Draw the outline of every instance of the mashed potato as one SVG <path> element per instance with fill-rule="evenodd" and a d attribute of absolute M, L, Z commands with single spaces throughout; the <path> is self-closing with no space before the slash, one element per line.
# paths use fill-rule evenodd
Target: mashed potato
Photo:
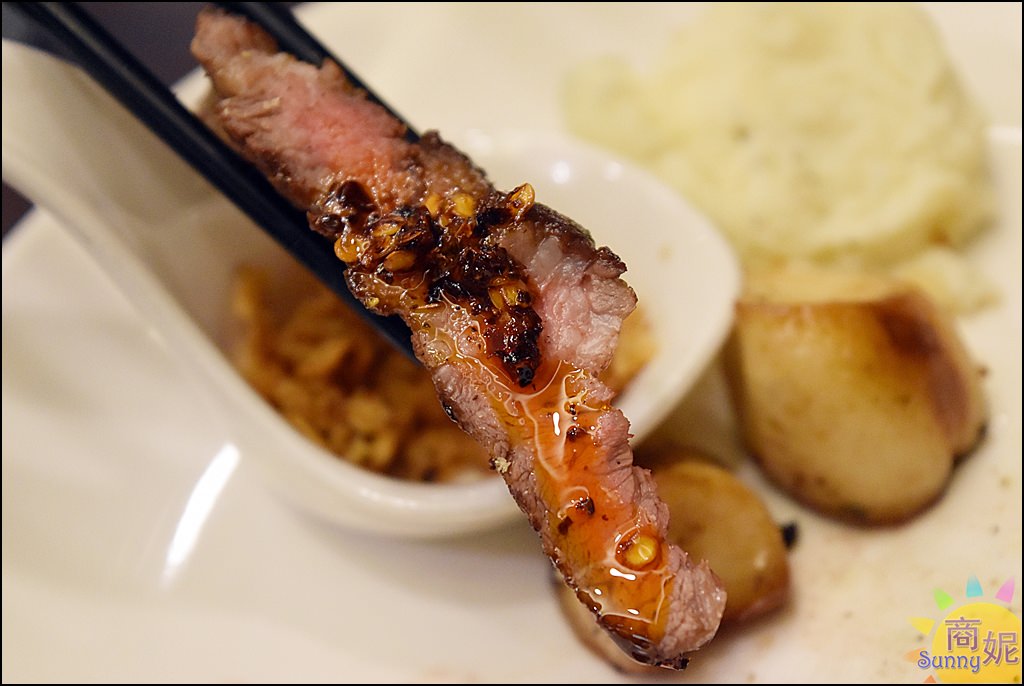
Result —
<path fill-rule="evenodd" d="M 930 22 L 919 9 L 908 5 L 716 5 L 684 29 L 658 62 L 645 74 L 612 57 L 582 67 L 568 79 L 564 111 L 574 132 L 638 161 L 690 198 L 717 222 L 747 263 L 791 258 L 888 268 L 933 246 L 961 246 L 984 226 L 993 208 L 986 160 L 985 119 L 962 88 Z M 965 301 L 976 304 L 987 299 L 972 296 Z"/>

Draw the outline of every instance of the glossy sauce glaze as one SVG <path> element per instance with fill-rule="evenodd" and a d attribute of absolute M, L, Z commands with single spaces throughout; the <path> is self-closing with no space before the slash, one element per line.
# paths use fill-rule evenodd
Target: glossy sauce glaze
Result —
<path fill-rule="evenodd" d="M 507 388 L 504 418 L 522 442 L 533 442 L 537 483 L 549 517 L 546 526 L 559 554 L 555 561 L 578 596 L 631 654 L 647 663 L 646 646 L 659 641 L 665 628 L 661 611 L 673 582 L 662 551 L 666 543 L 633 501 L 625 502 L 616 490 L 609 488 L 609 475 L 605 470 L 618 456 L 604 456 L 597 435 L 601 415 L 616 411 L 603 401 L 593 403 L 588 396 L 589 373 L 560 362 L 546 365 L 532 394 Z M 575 576 L 561 562 L 564 558 L 574 560 Z"/>
<path fill-rule="evenodd" d="M 533 208 L 534 192 L 529 185 L 481 199 L 462 193 L 427 196 L 421 207 L 403 207 L 383 215 L 364 188 L 348 180 L 328 196 L 316 229 L 335 238 L 335 252 L 349 267 L 349 280 L 359 292 L 373 292 L 371 302 L 380 312 L 403 311 L 412 329 L 429 342 L 422 346 L 445 364 L 465 365 L 472 376 L 485 380 L 488 402 L 506 428 L 513 448 L 525 445 L 534 458 L 533 471 L 545 516 L 534 524 L 552 544 L 555 563 L 580 598 L 633 656 L 649 662 L 645 648 L 658 642 L 664 632 L 663 608 L 673 580 L 662 551 L 667 543 L 633 500 L 624 499 L 615 486 L 614 469 L 630 470 L 631 454 L 609 455 L 598 439 L 601 416 L 618 411 L 589 391 L 598 383 L 589 372 L 559 360 L 542 360 L 539 348 L 540 321 L 532 305 L 536 296 L 523 268 L 496 243 L 503 231 L 513 227 Z M 493 461 L 499 473 L 508 470 L 507 458 L 498 455 Z M 457 320 L 463 333 L 454 337 L 445 332 Z M 448 320 L 444 328 L 433 323 L 438 316 Z"/>
<path fill-rule="evenodd" d="M 625 500 L 613 486 L 617 457 L 627 460 L 622 467 L 629 471 L 631 456 L 608 456 L 598 437 L 602 414 L 618 412 L 605 401 L 593 401 L 588 390 L 595 382 L 590 373 L 562 361 L 544 361 L 530 386 L 523 389 L 474 351 L 455 351 L 446 362 L 471 367 L 475 373 L 484 372 L 492 407 L 507 428 L 513 444 L 527 445 L 534 456 L 533 469 L 546 518 L 533 524 L 553 542 L 555 563 L 580 600 L 594 612 L 624 650 L 643 662 L 657 662 L 649 648 L 662 640 L 667 616 L 662 612 L 671 594 L 673 575 L 667 564 L 665 539 L 632 500 Z M 498 472 L 507 471 L 509 464 L 499 457 L 493 461 Z M 455 345 L 449 340 L 444 347 L 452 351 Z"/>

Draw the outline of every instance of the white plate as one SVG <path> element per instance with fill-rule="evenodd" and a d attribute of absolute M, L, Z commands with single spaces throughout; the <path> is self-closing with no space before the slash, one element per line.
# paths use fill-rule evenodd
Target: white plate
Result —
<path fill-rule="evenodd" d="M 51 219 L 36 214 L 3 244 L 3 680 L 170 681 L 611 681 L 623 678 L 580 647 L 561 620 L 548 588 L 548 566 L 525 524 L 489 535 L 442 543 L 397 542 L 320 527 L 274 500 L 219 436 L 159 338 L 144 326 L 105 277 Z M 1009 576 L 1021 583 L 1021 299 L 1020 7 L 938 7 L 935 14 L 964 73 L 998 126 L 994 160 L 1002 198 L 1001 222 L 971 254 L 1005 293 L 1002 305 L 962 322 L 968 344 L 990 371 L 987 382 L 993 417 L 985 446 L 958 469 L 947 496 L 925 515 L 903 527 L 861 530 L 821 520 L 768 490 L 769 506 L 781 521 L 797 520 L 802 537 L 792 555 L 795 600 L 783 614 L 719 637 L 682 678 L 687 680 L 826 681 L 921 681 L 922 672 L 902 657 L 921 641 L 906 619 L 934 612 L 933 588 L 959 596 L 969 575 L 976 574 L 988 596 Z M 313 27 L 408 118 L 451 130 L 477 126 L 558 129 L 557 85 L 568 65 L 609 49 L 646 58 L 689 9 L 633 5 L 615 6 L 329 6 L 307 9 Z M 745 469 L 742 476 L 763 487 L 756 475 Z"/>

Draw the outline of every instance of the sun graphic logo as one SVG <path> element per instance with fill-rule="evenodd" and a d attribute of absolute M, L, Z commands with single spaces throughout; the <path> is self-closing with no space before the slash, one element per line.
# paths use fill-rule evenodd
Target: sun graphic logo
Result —
<path fill-rule="evenodd" d="M 967 582 L 965 591 L 966 601 L 954 606 L 954 598 L 941 589 L 935 589 L 934 596 L 939 611 L 946 613 L 941 620 L 916 617 L 908 621 L 925 636 L 927 646 L 912 651 L 906 655 L 920 669 L 929 673 L 924 683 L 1021 683 L 1021 620 L 1008 608 L 1014 599 L 1015 579 L 1008 579 L 1000 588 L 992 601 L 974 600 L 984 596 L 978 578 L 972 575 Z"/>

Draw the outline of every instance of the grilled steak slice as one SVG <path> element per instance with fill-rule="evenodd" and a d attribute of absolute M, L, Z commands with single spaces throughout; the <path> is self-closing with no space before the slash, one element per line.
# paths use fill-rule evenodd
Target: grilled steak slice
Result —
<path fill-rule="evenodd" d="M 657 496 L 649 473 L 633 466 L 626 418 L 610 405 L 611 393 L 596 377 L 609 363 L 622 322 L 635 306 L 634 292 L 619 278 L 626 267 L 608 248 L 597 248 L 585 229 L 537 201 L 528 183 L 505 194 L 493 188 L 482 171 L 433 132 L 417 143 L 406 142 L 402 125 L 346 82 L 338 67 L 329 62 L 318 68 L 281 53 L 259 27 L 216 10 L 201 14 L 192 50 L 214 82 L 218 123 L 230 140 L 298 206 L 307 210 L 312 229 L 332 238 L 352 292 L 368 307 L 383 314 L 399 313 L 411 327 L 416 354 L 432 375 L 442 404 L 467 432 L 491 450 L 492 462 L 539 534 L 545 550 L 569 584 L 626 651 L 643 662 L 682 668 L 686 653 L 703 645 L 716 631 L 726 598 L 714 574 L 665 540 L 668 512 Z"/>

